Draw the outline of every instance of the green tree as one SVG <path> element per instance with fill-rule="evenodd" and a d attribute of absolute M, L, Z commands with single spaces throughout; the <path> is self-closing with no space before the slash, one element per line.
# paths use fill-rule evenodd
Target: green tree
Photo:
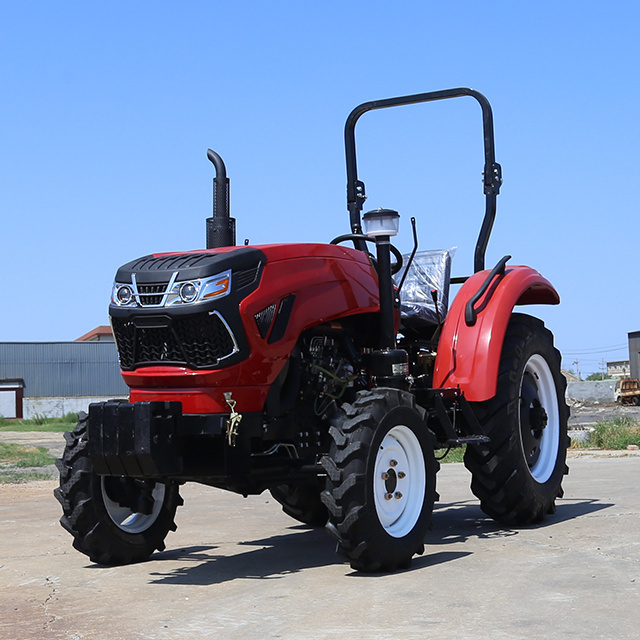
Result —
<path fill-rule="evenodd" d="M 601 372 L 595 372 L 587 376 L 586 380 L 589 381 L 605 380 L 614 379 L 609 376 L 608 375 Z"/>

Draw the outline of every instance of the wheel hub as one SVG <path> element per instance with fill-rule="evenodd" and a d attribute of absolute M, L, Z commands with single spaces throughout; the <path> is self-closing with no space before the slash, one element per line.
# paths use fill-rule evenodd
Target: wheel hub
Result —
<path fill-rule="evenodd" d="M 116 526 L 127 533 L 135 534 L 143 532 L 153 524 L 159 516 L 165 497 L 165 485 L 159 482 L 147 483 L 138 486 L 134 483 L 127 483 L 120 478 L 102 476 L 101 481 L 101 493 L 105 508 L 110 518 Z"/>
<path fill-rule="evenodd" d="M 388 494 L 392 494 L 395 490 L 397 486 L 398 477 L 394 469 L 390 467 L 387 471 L 382 473 L 382 479 L 385 484 L 385 489 Z"/>
<path fill-rule="evenodd" d="M 375 507 L 380 523 L 387 532 L 394 537 L 402 537 L 414 526 L 420 512 L 424 498 L 426 482 L 424 459 L 416 437 L 406 426 L 396 426 L 386 434 L 379 447 L 376 457 L 373 483 Z"/>
<path fill-rule="evenodd" d="M 544 408 L 540 403 L 540 401 L 536 399 L 533 404 L 530 410 L 530 417 L 529 415 L 531 429 L 534 436 L 538 440 L 542 437 L 542 433 L 548 423 L 548 416 Z"/>
<path fill-rule="evenodd" d="M 526 462 L 532 475 L 537 482 L 544 482 L 549 478 L 555 467 L 559 442 L 559 415 L 555 384 L 548 364 L 541 355 L 535 354 L 527 362 L 521 383 L 519 412 L 521 441 Z"/>

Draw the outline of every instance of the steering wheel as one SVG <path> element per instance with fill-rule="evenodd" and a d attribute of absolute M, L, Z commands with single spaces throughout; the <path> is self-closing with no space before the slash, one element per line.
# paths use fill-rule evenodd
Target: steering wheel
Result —
<path fill-rule="evenodd" d="M 375 240 L 372 238 L 364 234 L 344 234 L 333 239 L 330 243 L 336 245 L 348 240 L 354 241 L 354 245 L 357 249 L 356 241 L 359 240 L 375 244 Z M 402 255 L 396 247 L 390 243 L 390 251 L 396 259 L 396 261 L 391 263 L 391 271 L 392 275 L 398 273 L 401 269 L 403 265 L 403 260 Z M 371 253 L 367 252 L 367 254 L 371 260 L 377 271 L 377 261 Z"/>

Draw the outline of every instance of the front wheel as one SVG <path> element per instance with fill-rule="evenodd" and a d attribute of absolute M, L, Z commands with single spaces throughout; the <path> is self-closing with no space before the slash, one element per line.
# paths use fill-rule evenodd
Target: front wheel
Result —
<path fill-rule="evenodd" d="M 86 435 L 87 419 L 86 414 L 82 414 L 74 431 L 65 433 L 66 445 L 62 458 L 56 461 L 60 474 L 60 486 L 54 490 L 54 495 L 62 505 L 63 513 L 60 523 L 74 537 L 73 546 L 98 564 L 117 565 L 144 561 L 156 550 L 165 549 L 164 540 L 168 532 L 176 529 L 174 518 L 177 507 L 183 503 L 176 484 L 117 477 L 99 476 L 95 473 L 87 451 L 88 443 Z"/>
<path fill-rule="evenodd" d="M 563 495 L 562 486 L 563 477 L 568 471 L 566 464 L 566 453 L 569 442 L 567 427 L 569 411 L 565 401 L 566 382 L 561 373 L 559 352 L 553 347 L 553 336 L 540 320 L 523 314 L 513 314 L 506 332 L 500 361 L 496 395 L 488 401 L 474 404 L 474 409 L 491 442 L 487 445 L 468 446 L 463 461 L 472 474 L 471 490 L 480 500 L 482 510 L 497 521 L 510 525 L 522 525 L 541 521 L 547 513 L 555 512 L 555 500 Z"/>
<path fill-rule="evenodd" d="M 338 552 L 349 560 L 352 568 L 364 571 L 391 571 L 409 566 L 413 555 L 424 553 L 424 537 L 429 527 L 436 493 L 435 489 L 436 475 L 439 466 L 434 456 L 434 436 L 424 422 L 424 413 L 411 394 L 395 389 L 379 388 L 372 391 L 361 391 L 353 405 L 345 404 L 340 415 L 329 429 L 333 440 L 328 456 L 322 461 L 327 474 L 327 488 L 321 496 L 329 511 L 328 531 L 338 539 Z"/>

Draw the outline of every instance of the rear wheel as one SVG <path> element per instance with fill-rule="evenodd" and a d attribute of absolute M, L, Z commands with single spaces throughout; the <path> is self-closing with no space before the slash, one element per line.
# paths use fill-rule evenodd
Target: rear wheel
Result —
<path fill-rule="evenodd" d="M 322 484 L 318 481 L 298 481 L 271 488 L 270 492 L 274 499 L 281 504 L 284 513 L 301 522 L 313 526 L 324 526 L 328 518 L 327 509 L 321 499 Z"/>
<path fill-rule="evenodd" d="M 62 458 L 56 461 L 60 474 L 60 486 L 54 490 L 54 494 L 63 507 L 62 526 L 74 536 L 73 546 L 98 564 L 115 565 L 144 561 L 156 550 L 165 549 L 164 540 L 168 532 L 176 529 L 174 518 L 177 507 L 182 504 L 176 484 L 117 477 L 99 476 L 95 473 L 87 449 L 86 426 L 87 418 L 83 413 L 74 431 L 64 434 L 67 444 Z"/>
<path fill-rule="evenodd" d="M 424 411 L 416 405 L 413 395 L 396 389 L 380 388 L 360 393 L 353 405 L 344 405 L 341 417 L 336 420 L 330 429 L 333 440 L 329 455 L 323 463 L 327 473 L 327 487 L 322 497 L 329 511 L 328 530 L 338 539 L 338 552 L 347 558 L 354 569 L 365 571 L 391 571 L 409 566 L 413 555 L 423 553 L 425 536 L 430 524 L 434 501 L 436 474 L 439 466 L 434 456 L 434 437 L 424 421 Z"/>
<path fill-rule="evenodd" d="M 560 371 L 560 354 L 553 346 L 553 337 L 540 320 L 523 314 L 513 314 L 506 332 L 499 368 L 496 397 L 473 406 L 491 441 L 488 445 L 469 445 L 465 455 L 465 464 L 472 473 L 471 491 L 480 499 L 482 510 L 493 518 L 506 524 L 527 524 L 541 521 L 547 513 L 555 512 L 555 500 L 563 495 L 562 480 L 568 469 L 566 465 L 566 452 L 569 441 L 567 426 L 569 411 L 565 401 L 566 382 Z"/>

